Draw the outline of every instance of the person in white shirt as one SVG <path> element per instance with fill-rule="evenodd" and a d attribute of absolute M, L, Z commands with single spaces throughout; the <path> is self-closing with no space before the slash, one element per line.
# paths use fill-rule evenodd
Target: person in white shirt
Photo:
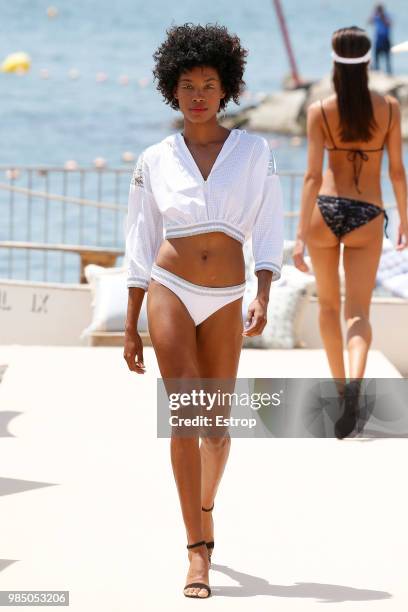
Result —
<path fill-rule="evenodd" d="M 184 119 L 183 132 L 174 134 L 144 150 L 138 158 L 130 185 L 126 231 L 127 284 L 129 292 L 124 351 L 124 357 L 130 370 L 140 374 L 145 372 L 142 342 L 137 330 L 137 323 L 144 295 L 147 290 L 147 312 L 150 335 L 163 379 L 183 382 L 202 379 L 228 379 L 234 389 L 243 337 L 261 334 L 265 326 L 271 281 L 279 279 L 283 253 L 283 215 L 282 194 L 274 158 L 265 139 L 238 129 L 229 130 L 218 124 L 217 115 L 231 99 L 237 102 L 244 87 L 243 75 L 247 52 L 241 45 L 238 37 L 222 26 L 185 24 L 168 29 L 167 38 L 154 54 L 156 86 L 171 107 L 182 112 Z M 214 541 L 211 511 L 228 456 L 231 442 L 228 431 L 218 435 L 201 436 L 171 437 L 171 459 L 187 534 L 190 565 L 184 595 L 191 597 L 207 597 L 212 593 L 208 583 L 208 571 Z M 242 246 L 251 237 L 258 285 L 257 293 L 249 307 L 245 326 L 242 317 L 242 298 L 245 288 L 245 264 Z"/>

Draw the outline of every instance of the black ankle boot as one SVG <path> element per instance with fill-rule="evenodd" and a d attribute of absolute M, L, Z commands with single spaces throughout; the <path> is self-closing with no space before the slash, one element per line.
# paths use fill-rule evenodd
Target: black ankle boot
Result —
<path fill-rule="evenodd" d="M 350 435 L 356 428 L 359 415 L 359 410 L 360 388 L 361 383 L 360 379 L 355 379 L 345 385 L 344 396 L 344 411 L 342 415 L 335 424 L 335 434 L 338 439 L 342 439 Z"/>

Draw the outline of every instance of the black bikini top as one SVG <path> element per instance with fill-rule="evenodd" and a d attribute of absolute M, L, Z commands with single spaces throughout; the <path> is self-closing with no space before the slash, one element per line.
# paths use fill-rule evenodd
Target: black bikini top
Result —
<path fill-rule="evenodd" d="M 353 163 L 353 179 L 357 192 L 361 193 L 359 186 L 359 180 L 362 168 L 363 161 L 368 161 L 369 158 L 367 153 L 374 152 L 383 151 L 388 133 L 390 128 L 392 117 L 392 107 L 390 102 L 388 99 L 387 101 L 389 108 L 389 116 L 388 125 L 381 148 L 373 149 L 353 149 L 337 147 L 333 138 L 323 106 L 322 100 L 320 100 L 320 106 L 324 121 L 331 141 L 333 146 L 331 148 L 325 147 L 327 151 L 348 151 L 347 159 Z"/>

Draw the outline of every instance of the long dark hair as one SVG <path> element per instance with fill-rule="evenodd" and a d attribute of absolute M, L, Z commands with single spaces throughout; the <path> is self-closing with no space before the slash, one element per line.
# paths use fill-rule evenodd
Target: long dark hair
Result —
<path fill-rule="evenodd" d="M 369 141 L 372 137 L 374 129 L 378 127 L 374 117 L 373 108 L 368 87 L 368 62 L 356 64 L 345 64 L 334 61 L 333 80 L 334 88 L 337 95 L 338 108 L 340 119 L 340 138 L 344 141 Z M 339 56 L 351 58 L 364 56 L 371 49 L 371 41 L 364 30 L 355 26 L 342 28 L 334 32 L 332 38 L 332 48 Z"/>

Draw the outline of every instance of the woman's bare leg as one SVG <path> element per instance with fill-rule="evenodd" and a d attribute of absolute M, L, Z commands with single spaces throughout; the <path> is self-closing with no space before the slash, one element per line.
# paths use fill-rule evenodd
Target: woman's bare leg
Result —
<path fill-rule="evenodd" d="M 326 224 L 317 205 L 313 209 L 307 244 L 308 250 L 310 255 L 316 280 L 319 305 L 319 323 L 321 336 L 333 378 L 343 380 L 345 376 L 345 368 L 343 352 L 343 344 L 340 313 L 341 302 L 340 291 L 340 283 L 338 271 L 340 252 L 340 242 Z"/>
<path fill-rule="evenodd" d="M 242 334 L 243 329 L 242 312 L 242 297 L 220 309 L 198 326 L 197 331 L 198 356 L 200 376 L 204 379 L 228 379 L 223 381 L 223 391 L 232 392 L 234 389 L 243 339 Z M 214 501 L 225 467 L 229 455 L 231 443 L 230 435 L 227 431 L 225 435 L 217 436 L 206 436 L 202 437 L 200 448 L 201 458 L 201 502 L 203 507 L 210 508 Z M 212 512 L 202 512 L 202 519 L 203 537 L 207 542 L 213 540 L 214 536 Z"/>
<path fill-rule="evenodd" d="M 346 298 L 344 315 L 347 323 L 347 344 L 349 360 L 349 378 L 363 378 L 367 360 L 368 352 L 372 338 L 372 332 L 369 317 L 370 304 L 375 282 L 377 270 L 382 248 L 382 241 L 383 215 L 379 216 L 362 226 L 352 231 L 343 237 L 344 247 L 343 260 L 345 272 L 346 286 Z"/>
<path fill-rule="evenodd" d="M 149 330 L 162 378 L 180 379 L 180 390 L 184 389 L 184 381 L 200 377 L 197 356 L 196 327 L 183 303 L 173 292 L 153 279 L 148 287 L 147 306 Z M 170 444 L 172 466 L 180 501 L 183 518 L 189 545 L 203 539 L 201 520 L 201 461 L 198 436 L 187 438 L 172 436 Z M 204 545 L 190 550 L 188 554 L 190 562 L 186 583 L 201 582 L 208 584 L 208 565 L 207 550 Z M 207 593 L 204 589 L 188 588 L 185 593 L 206 597 Z"/>

